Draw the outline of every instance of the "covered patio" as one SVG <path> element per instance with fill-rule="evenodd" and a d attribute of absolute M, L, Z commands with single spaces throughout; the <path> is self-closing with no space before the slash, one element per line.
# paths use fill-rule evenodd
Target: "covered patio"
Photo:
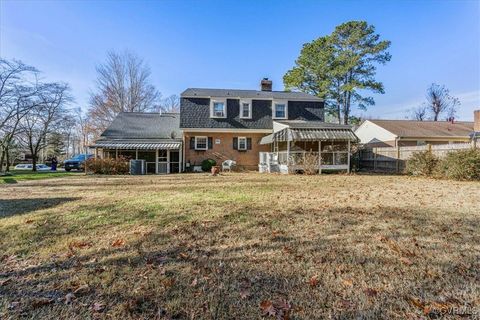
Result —
<path fill-rule="evenodd" d="M 122 158 L 129 160 L 133 159 L 138 160 L 145 160 L 147 174 L 164 174 L 181 172 L 182 164 L 182 141 L 132 141 L 124 140 L 120 141 L 116 140 L 98 140 L 95 144 L 91 146 L 95 151 L 95 158 L 113 158 L 117 159 Z"/>
<path fill-rule="evenodd" d="M 164 174 L 181 172 L 183 158 L 182 149 L 183 144 L 182 133 L 179 128 L 179 113 L 151 113 L 129 112 L 123 112 L 117 115 L 117 116 L 106 130 L 101 135 L 90 148 L 94 149 L 95 158 L 109 158 L 131 160 L 145 160 L 146 174 Z"/>
<path fill-rule="evenodd" d="M 274 124 L 275 132 L 263 138 L 259 144 L 267 144 L 271 145 L 272 152 L 260 152 L 259 159 L 259 172 L 297 173 L 296 172 L 314 171 L 321 174 L 323 170 L 345 170 L 350 173 L 350 161 L 352 144 L 357 143 L 358 139 L 348 125 L 339 125 L 320 122 L 298 121 L 285 121 Z"/>

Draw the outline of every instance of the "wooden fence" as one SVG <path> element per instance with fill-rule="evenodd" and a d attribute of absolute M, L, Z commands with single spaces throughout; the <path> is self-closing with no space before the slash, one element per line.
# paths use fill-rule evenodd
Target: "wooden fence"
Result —
<path fill-rule="evenodd" d="M 360 149 L 358 153 L 358 162 L 360 169 L 371 171 L 402 172 L 405 168 L 406 160 L 411 157 L 413 153 L 430 150 L 436 157 L 444 157 L 448 152 L 472 148 L 474 144 L 468 143 L 454 143 L 456 144 L 433 145 L 414 146 L 396 147 L 390 147 L 368 148 Z"/>

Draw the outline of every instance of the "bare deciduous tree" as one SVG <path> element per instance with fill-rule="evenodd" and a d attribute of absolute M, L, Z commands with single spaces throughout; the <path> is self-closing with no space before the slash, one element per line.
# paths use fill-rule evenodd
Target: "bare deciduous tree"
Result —
<path fill-rule="evenodd" d="M 423 121 L 427 120 L 428 116 L 428 112 L 427 107 L 425 104 L 423 104 L 418 107 L 413 109 L 412 112 L 412 116 L 411 114 L 412 119 L 419 121 Z"/>
<path fill-rule="evenodd" d="M 43 84 L 39 87 L 34 108 L 27 114 L 23 118 L 20 123 L 20 130 L 19 139 L 29 150 L 32 156 L 32 170 L 36 172 L 36 165 L 39 157 L 39 152 L 45 148 L 47 144 L 47 136 L 51 133 L 58 133 L 67 117 L 67 112 L 66 107 L 73 99 L 70 95 L 70 89 L 67 84 L 59 83 Z"/>
<path fill-rule="evenodd" d="M 13 140 L 18 130 L 19 124 L 23 117 L 31 111 L 34 106 L 31 98 L 36 94 L 37 84 L 37 76 L 38 70 L 19 61 L 14 60 L 10 61 L 0 58 L 0 172 L 3 168 L 4 160 L 7 159 L 7 164 L 6 169 L 8 172 L 10 159 L 9 154 L 11 146 L 14 145 Z"/>
<path fill-rule="evenodd" d="M 456 109 L 460 103 L 458 99 L 450 95 L 449 90 L 445 86 L 441 86 L 437 84 L 433 83 L 427 90 L 427 102 L 426 106 L 428 110 L 431 114 L 434 121 L 438 121 L 441 115 L 447 113 L 447 118 L 454 116 L 456 112 Z"/>
<path fill-rule="evenodd" d="M 177 95 L 173 94 L 166 98 L 161 100 L 160 104 L 156 109 L 157 112 L 167 112 L 176 113 L 180 112 L 180 97 Z"/>
<path fill-rule="evenodd" d="M 97 74 L 97 91 L 91 94 L 90 99 L 89 117 L 94 127 L 100 132 L 104 130 L 119 112 L 141 112 L 152 110 L 160 95 L 160 94 L 150 82 L 150 77 L 151 73 L 150 69 L 141 58 L 130 52 L 125 52 L 121 54 L 112 51 L 107 54 L 107 61 L 96 68 Z"/>

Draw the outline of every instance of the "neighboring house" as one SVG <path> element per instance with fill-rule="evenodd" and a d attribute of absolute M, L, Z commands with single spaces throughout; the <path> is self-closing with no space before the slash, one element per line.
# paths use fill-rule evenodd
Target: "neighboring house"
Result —
<path fill-rule="evenodd" d="M 181 171 L 200 171 L 202 160 L 213 159 L 219 164 L 225 160 L 235 160 L 239 169 L 284 172 L 302 169 L 301 162 L 306 158 L 306 154 L 314 154 L 318 159 L 318 172 L 322 169 L 336 169 L 349 170 L 350 154 L 350 143 L 359 141 L 349 126 L 324 123 L 324 103 L 322 99 L 305 93 L 296 92 L 272 91 L 272 81 L 263 78 L 260 90 L 200 89 L 190 88 L 181 93 L 180 114 L 128 113 L 121 113 L 101 136 L 93 146 L 97 157 L 117 157 L 122 156 L 133 159 L 146 159 L 149 173 L 171 173 Z"/>
<path fill-rule="evenodd" d="M 409 146 L 432 144 L 464 143 L 470 141 L 470 136 L 474 127 L 473 122 L 441 121 L 424 121 L 402 120 L 365 120 L 355 131 L 356 136 L 359 138 L 361 143 L 373 147 L 386 147 Z"/>
<path fill-rule="evenodd" d="M 121 156 L 130 159 L 142 159 L 146 161 L 146 165 L 147 173 L 170 173 L 181 172 L 182 168 L 182 133 L 179 128 L 180 116 L 178 113 L 166 113 L 162 114 L 156 113 L 121 112 L 114 120 L 111 124 L 101 135 L 94 145 L 90 146 L 95 149 L 95 156 L 105 158 L 116 158 Z"/>

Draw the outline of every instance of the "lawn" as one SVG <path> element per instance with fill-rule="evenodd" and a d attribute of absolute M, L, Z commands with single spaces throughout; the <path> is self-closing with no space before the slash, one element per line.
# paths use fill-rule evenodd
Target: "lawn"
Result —
<path fill-rule="evenodd" d="M 4 183 L 13 184 L 19 181 L 32 180 L 39 180 L 49 178 L 55 178 L 67 176 L 74 174 L 69 172 L 62 171 L 52 172 L 46 171 L 48 172 L 43 172 L 21 171 L 17 171 L 13 170 L 7 175 L 0 175 L 0 184 L 6 184 Z"/>
<path fill-rule="evenodd" d="M 478 316 L 480 311 L 480 183 L 422 179 L 398 176 L 349 175 L 290 176 L 233 173 L 215 177 L 199 174 L 133 177 L 88 177 L 77 175 L 53 179 L 20 182 L 0 185 L 0 318 L 65 319 L 103 318 L 108 319 L 292 319 L 420 319 L 439 316 L 442 311 L 450 312 L 449 318 L 462 319 Z"/>

